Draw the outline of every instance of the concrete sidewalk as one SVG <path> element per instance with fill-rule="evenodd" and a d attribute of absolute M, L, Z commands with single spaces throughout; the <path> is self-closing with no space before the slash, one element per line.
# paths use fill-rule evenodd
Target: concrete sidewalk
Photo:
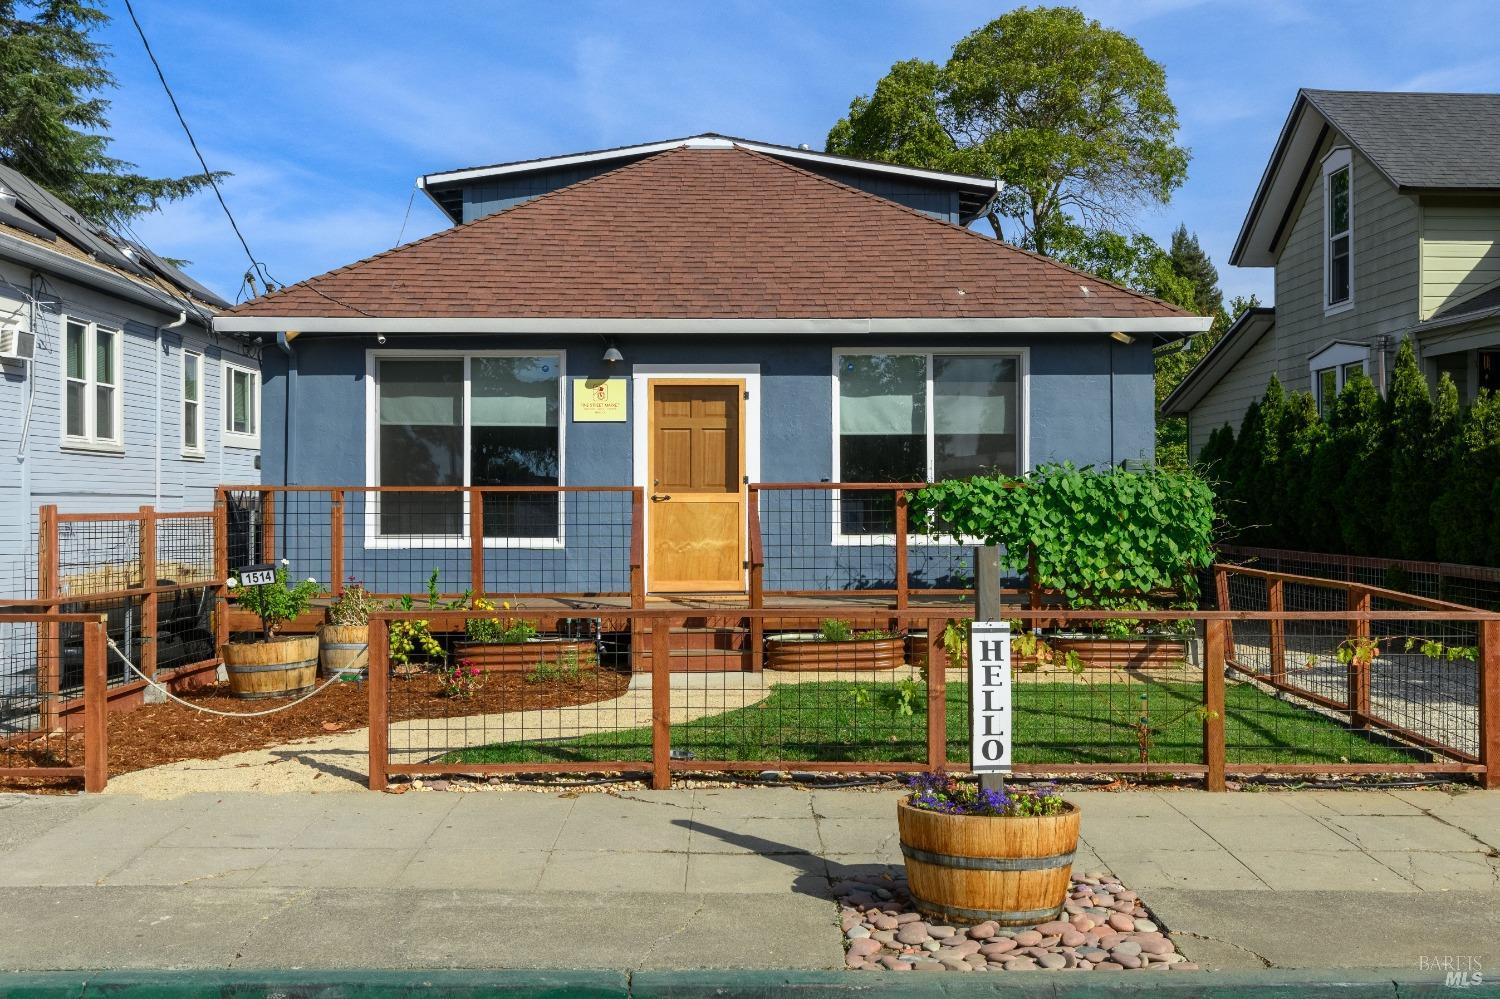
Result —
<path fill-rule="evenodd" d="M 597 793 L 513 791 L 343 795 L 195 795 L 163 801 L 126 797 L 0 797 L 0 968 L 596 968 L 614 970 L 701 968 L 833 969 L 843 961 L 829 879 L 899 865 L 892 792 L 751 788 Z M 1077 869 L 1108 868 L 1139 892 L 1188 957 L 1210 968 L 1424 968 L 1424 962 L 1449 957 L 1500 970 L 1500 794 L 1425 791 L 1208 794 L 1185 792 L 1079 793 L 1085 824 Z"/>

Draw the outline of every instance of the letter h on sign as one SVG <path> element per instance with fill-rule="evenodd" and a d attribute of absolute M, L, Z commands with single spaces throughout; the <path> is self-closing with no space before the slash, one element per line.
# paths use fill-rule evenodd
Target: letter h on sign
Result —
<path fill-rule="evenodd" d="M 974 773 L 1011 773 L 1012 755 L 1010 627 L 1007 621 L 990 622 L 974 621 L 970 633 L 970 676 L 971 766 Z"/>

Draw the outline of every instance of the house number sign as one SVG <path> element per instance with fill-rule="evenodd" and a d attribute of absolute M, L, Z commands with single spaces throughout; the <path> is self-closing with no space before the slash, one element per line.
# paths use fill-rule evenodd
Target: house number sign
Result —
<path fill-rule="evenodd" d="M 970 631 L 971 768 L 974 773 L 1007 774 L 1012 771 L 1012 725 L 1011 640 L 1009 623 L 1004 621 L 974 621 Z"/>
<path fill-rule="evenodd" d="M 258 586 L 269 585 L 275 582 L 275 570 L 273 565 L 267 564 L 246 565 L 238 573 L 240 586 Z"/>

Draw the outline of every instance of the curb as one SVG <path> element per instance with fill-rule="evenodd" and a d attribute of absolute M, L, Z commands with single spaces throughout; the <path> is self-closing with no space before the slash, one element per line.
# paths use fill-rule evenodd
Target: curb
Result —
<path fill-rule="evenodd" d="M 988 976 L 789 971 L 710 970 L 644 972 L 497 970 L 387 970 L 271 971 L 248 969 L 232 971 L 139 971 L 18 973 L 0 976 L 0 995 L 7 999 L 107 999 L 136 995 L 162 999 L 346 999 L 392 999 L 420 994 L 426 999 L 687 999 L 778 999 L 783 996 L 942 999 L 977 997 L 1068 999 L 1075 997 L 1167 996 L 1184 998 L 1253 996 L 1262 999 L 1349 999 L 1368 996 L 1395 999 L 1446 996 L 1500 997 L 1500 980 L 1468 981 L 1468 985 L 1447 983 L 1442 972 L 1414 973 L 1409 969 L 1281 970 L 1073 976 L 1043 972 Z"/>

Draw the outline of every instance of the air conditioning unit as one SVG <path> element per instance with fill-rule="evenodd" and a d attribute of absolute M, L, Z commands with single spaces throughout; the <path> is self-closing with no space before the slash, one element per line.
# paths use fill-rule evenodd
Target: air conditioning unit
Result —
<path fill-rule="evenodd" d="M 35 353 L 35 336 L 33 332 L 17 327 L 0 327 L 0 361 L 10 360 L 33 361 Z"/>

